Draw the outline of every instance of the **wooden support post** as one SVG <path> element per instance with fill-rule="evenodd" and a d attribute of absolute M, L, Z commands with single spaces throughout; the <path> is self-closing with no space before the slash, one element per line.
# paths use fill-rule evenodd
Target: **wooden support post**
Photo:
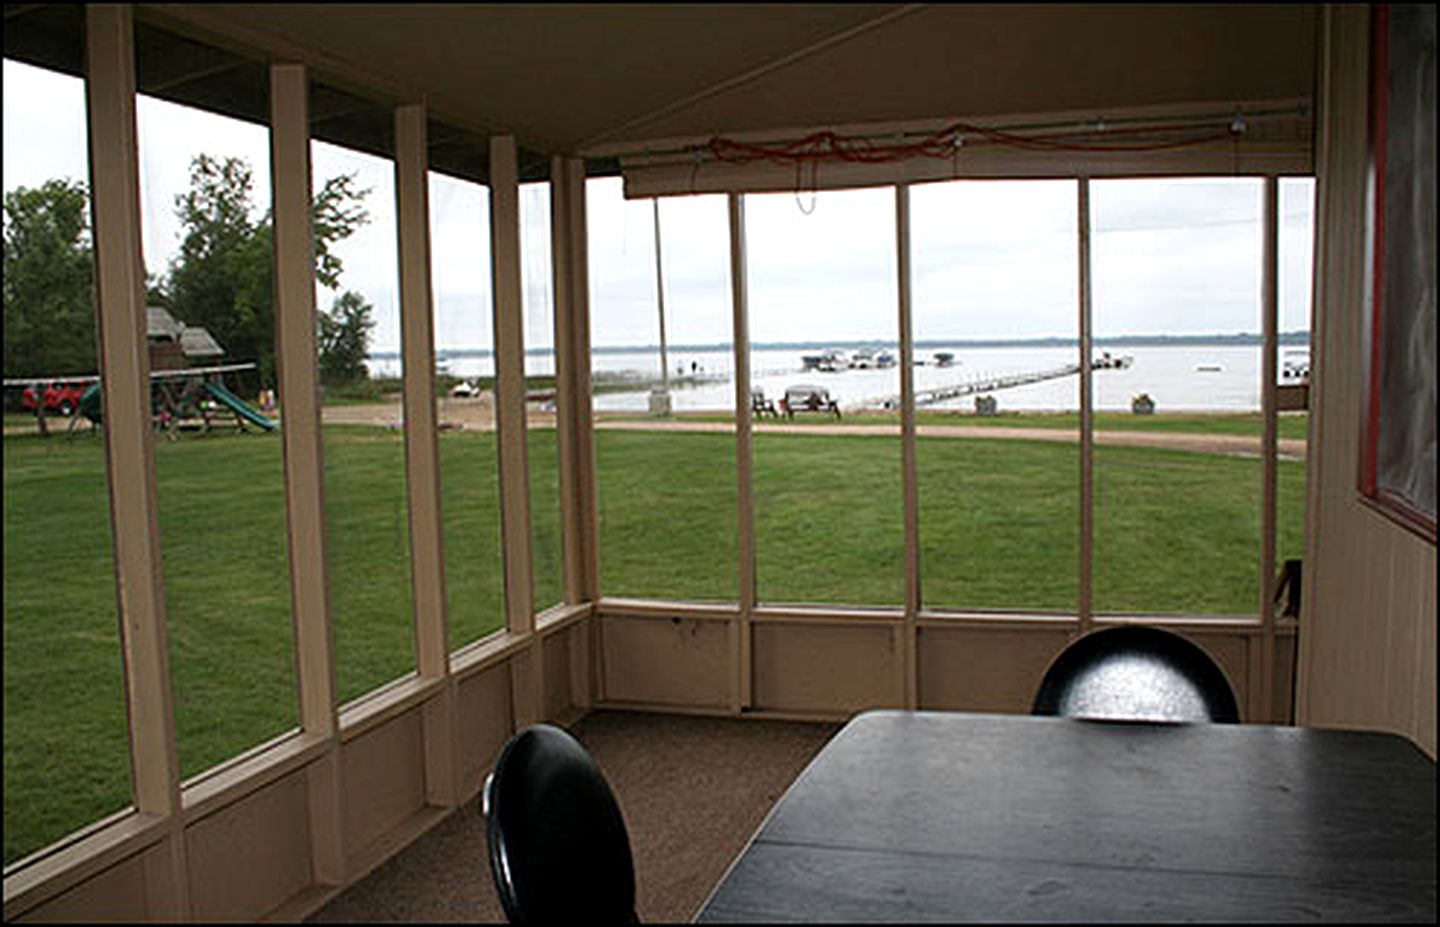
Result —
<path fill-rule="evenodd" d="M 562 523 L 565 564 L 565 600 L 567 604 L 593 603 L 599 597 L 588 329 L 588 284 L 584 161 L 557 155 L 551 163 L 551 221 L 557 390 L 557 449 L 559 457 Z M 582 634 L 583 652 L 571 654 L 572 691 L 577 705 L 586 710 L 602 698 L 603 680 L 599 660 L 601 631 L 598 616 L 592 613 Z"/>
<path fill-rule="evenodd" d="M 491 138 L 490 153 L 492 264 L 496 382 L 495 408 L 500 452 L 499 467 L 506 621 L 509 632 L 516 635 L 534 635 L 535 625 L 533 607 L 531 533 L 528 478 L 518 186 L 515 139 L 510 135 Z M 541 647 L 533 637 L 530 649 L 511 663 L 517 728 L 539 720 L 543 713 L 543 689 L 540 671 Z"/>
<path fill-rule="evenodd" d="M 572 318 L 573 284 L 569 206 L 570 191 L 566 181 L 566 159 L 557 155 L 551 160 L 550 187 L 551 274 L 554 303 L 554 324 L 557 448 L 562 546 L 564 565 L 564 600 L 567 605 L 582 601 L 583 589 L 581 542 L 576 519 L 578 512 L 574 425 L 575 398 Z"/>
<path fill-rule="evenodd" d="M 739 616 L 732 628 L 732 650 L 736 671 L 731 708 L 737 714 L 752 704 L 752 636 L 751 621 L 757 602 L 757 568 L 753 490 L 753 445 L 750 394 L 750 357 L 748 327 L 748 305 L 743 194 L 731 193 L 728 197 L 735 380 L 736 466 L 739 569 Z"/>
<path fill-rule="evenodd" d="M 1093 372 L 1092 367 L 1093 345 L 1093 328 L 1090 184 L 1088 176 L 1078 178 L 1078 257 L 1080 400 L 1080 548 L 1078 618 L 1081 635 L 1092 628 L 1094 603 L 1093 587 L 1094 537 L 1094 463 Z"/>
<path fill-rule="evenodd" d="M 307 734 L 329 738 L 332 748 L 308 770 L 314 878 L 322 885 L 341 885 L 345 873 L 339 759 L 339 737 L 326 553 L 323 462 L 318 383 L 307 70 L 300 64 L 276 64 L 271 67 L 271 148 L 274 230 L 276 355 L 284 455 L 292 605 L 302 727 Z"/>
<path fill-rule="evenodd" d="M 597 602 L 600 593 L 594 445 L 590 363 L 588 249 L 585 166 L 582 158 L 556 158 L 552 164 L 552 237 L 556 244 L 557 314 L 557 372 L 561 379 L 559 418 L 562 480 L 570 495 L 568 501 L 561 497 L 565 530 L 567 603 Z M 592 614 L 584 639 L 583 672 L 576 672 L 577 704 L 586 709 L 604 697 L 604 679 L 601 671 L 602 631 L 598 614 Z M 558 282 L 563 275 L 565 297 L 561 300 Z"/>
<path fill-rule="evenodd" d="M 171 684 L 152 431 L 144 265 L 142 255 L 135 103 L 135 71 L 132 8 L 127 5 L 89 5 L 86 9 L 86 79 L 90 179 L 101 378 L 105 399 L 104 427 L 120 639 L 124 658 L 134 803 L 139 812 L 168 819 L 163 853 L 147 858 L 144 875 L 150 911 L 156 920 L 182 920 L 190 917 Z"/>
<path fill-rule="evenodd" d="M 905 618 L 902 640 L 904 706 L 912 710 L 918 708 L 918 614 L 922 604 L 919 523 L 918 471 L 913 363 L 913 323 L 910 218 L 910 185 L 898 183 L 895 188 L 901 409 L 902 477 L 906 583 Z"/>
<path fill-rule="evenodd" d="M 551 219 L 552 277 L 555 302 L 554 329 L 557 404 L 556 420 L 566 604 L 574 605 L 590 600 L 589 549 L 593 532 L 583 500 L 588 497 L 581 484 L 591 476 L 591 465 L 581 457 L 581 428 L 588 428 L 588 418 L 580 416 L 580 408 L 589 406 L 588 372 L 582 381 L 578 371 L 588 369 L 588 363 L 579 354 L 581 344 L 587 344 L 575 320 L 580 313 L 586 281 L 576 275 L 576 249 L 585 247 L 583 227 L 577 231 L 571 227 L 575 220 L 575 199 L 584 200 L 584 163 L 557 156 L 551 162 Z M 579 636 L 584 646 L 571 649 L 572 696 L 578 708 L 588 710 L 595 702 L 593 660 L 597 638 L 594 615 Z"/>
<path fill-rule="evenodd" d="M 439 482 L 440 476 L 435 384 L 428 203 L 426 107 L 422 104 L 406 104 L 395 108 L 396 194 L 404 390 L 403 395 L 415 643 L 418 675 L 423 679 L 449 679 L 443 540 Z M 458 802 L 460 773 L 454 686 L 446 685 L 438 696 L 428 701 L 423 712 L 427 799 L 432 806 L 451 807 Z"/>
<path fill-rule="evenodd" d="M 444 567 L 439 490 L 438 418 L 436 409 L 427 184 L 428 162 L 425 107 L 418 103 L 395 108 L 396 187 L 401 329 L 404 385 L 404 423 L 417 662 L 420 678 L 442 678 L 449 674 L 445 630 Z"/>
<path fill-rule="evenodd" d="M 572 227 L 575 197 L 583 198 L 583 172 L 579 189 L 575 189 L 569 159 L 558 156 L 552 159 L 550 188 L 552 268 L 552 283 L 555 303 L 554 324 L 557 396 L 556 414 L 564 558 L 565 603 L 576 604 L 587 600 L 587 563 L 585 549 L 586 539 L 581 511 L 581 464 L 577 436 L 582 385 L 576 377 L 582 361 L 576 356 L 580 335 L 574 322 L 577 309 L 578 291 L 585 283 L 577 279 L 574 266 L 576 238 Z"/>
<path fill-rule="evenodd" d="M 1276 582 L 1277 480 L 1278 423 L 1277 419 L 1278 291 L 1279 261 L 1278 232 L 1278 181 L 1273 175 L 1264 179 L 1261 301 L 1262 321 L 1262 377 L 1261 392 L 1263 427 L 1261 456 L 1262 464 L 1262 512 L 1260 562 L 1260 620 L 1263 628 L 1261 642 L 1261 679 L 1258 706 L 1253 698 L 1249 717 L 1256 722 L 1273 723 L 1276 719 L 1276 707 L 1274 703 L 1275 651 L 1275 611 L 1273 601 Z"/>

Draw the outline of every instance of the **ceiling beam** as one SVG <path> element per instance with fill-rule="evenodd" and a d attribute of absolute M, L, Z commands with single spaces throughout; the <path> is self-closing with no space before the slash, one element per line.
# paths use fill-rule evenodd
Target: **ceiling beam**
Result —
<path fill-rule="evenodd" d="M 323 50 L 303 45 L 270 31 L 237 20 L 228 14 L 210 9 L 204 4 L 150 4 L 139 5 L 146 18 L 163 23 L 175 31 L 243 54 L 258 55 L 268 62 L 287 61 L 305 64 L 314 75 L 325 79 L 334 86 L 369 97 L 386 99 L 390 104 L 425 101 L 431 115 L 457 124 L 486 137 L 501 134 L 514 134 L 520 147 L 549 153 L 555 149 L 553 140 L 528 137 L 491 121 L 475 119 L 472 114 L 451 111 L 438 101 L 429 100 L 424 88 L 336 57 Z"/>
<path fill-rule="evenodd" d="M 806 58 L 844 43 L 860 35 L 891 24 L 928 6 L 916 3 L 907 5 L 831 35 L 812 44 L 674 101 L 648 113 L 628 120 L 613 128 L 585 140 L 576 146 L 576 151 L 585 151 L 620 134 L 693 106 L 707 99 L 743 86 L 769 74 L 790 66 Z"/>

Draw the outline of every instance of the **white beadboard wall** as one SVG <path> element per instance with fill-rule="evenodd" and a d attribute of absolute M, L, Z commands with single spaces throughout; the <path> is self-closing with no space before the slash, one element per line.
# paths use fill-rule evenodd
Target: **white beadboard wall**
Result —
<path fill-rule="evenodd" d="M 1432 757 L 1436 756 L 1436 547 L 1362 503 L 1358 491 L 1365 389 L 1364 284 L 1364 225 L 1369 13 L 1366 7 L 1327 7 L 1324 16 L 1318 96 L 1321 116 L 1318 159 L 1319 235 L 1316 288 L 1317 353 L 1311 441 L 1318 451 L 1312 460 L 1308 536 L 1297 714 L 1301 724 L 1388 730 L 1407 735 Z"/>

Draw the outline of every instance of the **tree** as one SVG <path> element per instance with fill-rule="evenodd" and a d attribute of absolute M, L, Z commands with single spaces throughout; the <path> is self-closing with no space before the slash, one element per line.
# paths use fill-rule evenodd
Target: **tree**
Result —
<path fill-rule="evenodd" d="M 233 359 L 255 359 L 263 385 L 274 386 L 273 231 L 268 212 L 257 218 L 252 204 L 253 174 L 243 158 L 218 158 L 201 154 L 191 162 L 190 190 L 176 198 L 177 213 L 185 230 L 179 255 L 172 262 L 161 292 L 173 315 L 184 324 L 205 326 Z M 316 278 L 329 289 L 338 288 L 343 265 L 330 247 L 351 235 L 370 218 L 362 204 L 369 191 L 355 188 L 355 174 L 329 178 L 314 199 L 312 210 L 315 239 Z"/>
<path fill-rule="evenodd" d="M 53 178 L 36 189 L 20 187 L 4 195 L 4 251 L 3 282 L 4 326 L 4 376 L 15 377 L 90 373 L 96 369 L 96 318 L 86 190 L 82 183 Z"/>
<path fill-rule="evenodd" d="M 330 311 L 318 313 L 319 368 L 322 382 L 328 385 L 346 383 L 368 377 L 365 360 L 369 352 L 370 333 L 375 326 L 372 316 L 372 306 L 357 292 L 347 291 L 335 300 Z"/>

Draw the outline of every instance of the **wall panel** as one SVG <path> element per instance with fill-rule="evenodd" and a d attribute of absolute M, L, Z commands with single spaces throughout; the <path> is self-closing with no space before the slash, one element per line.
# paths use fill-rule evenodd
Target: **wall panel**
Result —
<path fill-rule="evenodd" d="M 342 747 L 343 821 L 347 856 L 352 858 L 424 807 L 426 798 L 421 710 L 417 707 L 350 741 Z"/>
<path fill-rule="evenodd" d="M 548 635 L 542 640 L 544 697 L 543 712 L 545 719 L 567 720 L 574 712 L 575 698 L 572 692 L 571 659 L 571 629 L 566 629 Z"/>
<path fill-rule="evenodd" d="M 1359 496 L 1360 442 L 1365 405 L 1364 269 L 1365 239 L 1364 215 L 1368 110 L 1368 7 L 1325 7 L 1320 60 L 1317 176 L 1316 335 L 1311 353 L 1317 376 L 1311 392 L 1312 405 L 1309 514 L 1298 672 L 1297 722 L 1307 725 L 1387 730 L 1407 735 L 1432 757 L 1436 754 L 1436 547 L 1365 506 Z"/>
<path fill-rule="evenodd" d="M 460 793 L 462 797 L 477 793 L 495 757 L 513 731 L 510 671 L 507 664 L 500 664 L 465 678 L 458 683 L 458 705 L 461 767 Z"/>
<path fill-rule="evenodd" d="M 1206 651 L 1219 666 L 1231 684 L 1242 722 L 1250 720 L 1247 708 L 1251 681 L 1249 665 L 1251 646 L 1259 650 L 1261 643 L 1260 638 L 1244 634 L 1223 634 L 1199 633 L 1186 630 L 1178 632 Z"/>
<path fill-rule="evenodd" d="M 73 887 L 47 902 L 14 919 L 16 923 L 41 922 L 74 923 L 79 922 L 131 922 L 147 920 L 149 912 L 144 885 L 145 857 L 159 861 L 164 851 L 157 847 L 126 859 Z"/>
<path fill-rule="evenodd" d="M 756 623 L 753 627 L 753 696 L 755 707 L 760 710 L 847 715 L 870 708 L 901 708 L 904 703 L 904 690 L 900 667 L 902 656 L 897 645 L 900 628 L 886 624 L 853 623 L 811 624 Z"/>
<path fill-rule="evenodd" d="M 1028 713 L 1045 670 L 1071 639 L 1071 633 L 1063 629 L 1027 630 L 922 626 L 918 635 L 919 704 L 922 709 L 1010 712 Z"/>
<path fill-rule="evenodd" d="M 729 627 L 725 622 L 679 617 L 635 617 L 610 615 L 602 617 L 602 690 L 609 701 L 715 708 L 729 705 L 731 678 L 730 665 Z"/>
<path fill-rule="evenodd" d="M 311 881 L 310 841 L 306 770 L 301 769 L 190 825 L 186 831 L 187 864 L 194 918 L 201 920 L 252 921 L 262 916 L 305 888 Z"/>

